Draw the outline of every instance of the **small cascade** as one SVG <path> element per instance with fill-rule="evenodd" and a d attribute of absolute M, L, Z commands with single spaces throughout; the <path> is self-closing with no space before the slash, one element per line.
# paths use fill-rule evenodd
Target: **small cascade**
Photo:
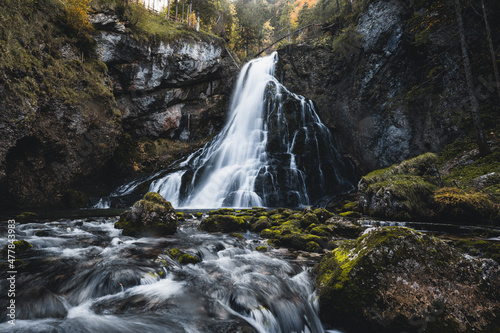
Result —
<path fill-rule="evenodd" d="M 149 190 L 158 192 L 176 207 L 187 208 L 251 207 L 259 206 L 272 207 L 301 207 L 318 203 L 335 194 L 349 191 L 354 188 L 354 167 L 342 158 L 335 148 L 331 133 L 321 121 L 315 111 L 313 103 L 302 96 L 290 92 L 275 78 L 274 73 L 278 56 L 275 52 L 268 56 L 250 61 L 243 67 L 237 82 L 227 123 L 218 136 L 183 161 L 176 163 L 162 173 L 149 178 Z M 139 187 L 136 181 L 123 186 L 115 192 L 128 194 L 128 190 Z"/>

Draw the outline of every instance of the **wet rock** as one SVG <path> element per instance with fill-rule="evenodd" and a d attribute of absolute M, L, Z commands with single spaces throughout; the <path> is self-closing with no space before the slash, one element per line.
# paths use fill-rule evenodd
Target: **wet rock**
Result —
<path fill-rule="evenodd" d="M 17 297 L 16 302 L 16 319 L 26 319 L 49 318 L 65 318 L 67 314 L 67 310 L 65 305 L 63 302 L 61 297 L 55 294 L 46 287 L 33 287 L 22 290 Z"/>
<path fill-rule="evenodd" d="M 163 198 L 160 194 L 154 192 L 150 192 L 145 195 L 143 199 L 135 203 L 131 209 L 121 214 L 119 221 L 115 223 L 115 228 L 119 229 L 123 229 L 123 235 L 138 237 L 144 235 L 157 236 L 157 237 L 174 234 L 177 229 L 177 223 L 178 219 L 175 211 L 171 204 Z"/>
<path fill-rule="evenodd" d="M 199 263 L 200 259 L 199 258 L 184 252 L 176 248 L 172 248 L 174 249 L 169 249 L 167 252 L 169 256 L 173 259 L 178 261 L 181 265 L 194 264 Z"/>
<path fill-rule="evenodd" d="M 324 321 L 356 332 L 400 332 L 404 331 L 453 332 L 492 332 L 500 329 L 497 318 L 500 314 L 500 266 L 491 259 L 475 259 L 462 253 L 440 240 L 409 229 L 398 227 L 370 228 L 356 240 L 343 242 L 339 247 L 324 257 L 314 269 L 316 275 L 320 301 L 321 315 Z"/>

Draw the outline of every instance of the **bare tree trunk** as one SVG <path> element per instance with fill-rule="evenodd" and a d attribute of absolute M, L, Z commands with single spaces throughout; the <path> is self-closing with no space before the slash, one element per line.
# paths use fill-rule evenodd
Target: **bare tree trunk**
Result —
<path fill-rule="evenodd" d="M 184 23 L 184 10 L 185 0 L 183 0 L 182 3 L 182 8 L 181 19 L 181 23 Z"/>
<path fill-rule="evenodd" d="M 497 89 L 498 94 L 500 100 L 500 77 L 496 60 L 495 50 L 494 49 L 491 34 L 491 30 L 489 24 L 488 18 L 487 17 L 487 13 L 485 5 L 484 0 L 481 0 L 481 3 L 486 30 L 489 47 L 494 73 Z"/>
<path fill-rule="evenodd" d="M 170 17 L 170 6 L 171 2 L 170 1 L 172 0 L 167 0 L 167 19 L 171 18 Z"/>
<path fill-rule="evenodd" d="M 175 14 L 175 20 L 179 19 L 178 18 L 178 1 L 180 0 L 176 0 L 176 4 L 174 5 L 176 5 Z"/>
<path fill-rule="evenodd" d="M 484 156 L 489 154 L 490 152 L 487 142 L 485 138 L 480 119 L 478 105 L 478 101 L 474 93 L 472 73 L 469 57 L 467 53 L 465 35 L 465 31 L 462 18 L 460 6 L 460 0 L 454 0 L 458 23 L 462 54 L 464 62 L 464 66 L 466 77 L 466 81 L 468 89 L 470 99 L 471 107 L 471 114 L 475 129 L 476 133 L 476 137 L 480 153 L 480 155 Z"/>

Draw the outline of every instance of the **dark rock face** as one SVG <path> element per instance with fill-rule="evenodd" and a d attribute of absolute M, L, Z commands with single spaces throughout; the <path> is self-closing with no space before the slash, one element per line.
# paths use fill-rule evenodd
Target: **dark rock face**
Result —
<path fill-rule="evenodd" d="M 45 94 L 50 95 L 50 91 L 36 97 L 39 102 L 29 110 L 15 104 L 6 96 L 5 104 L 0 104 L 0 206 L 10 207 L 17 206 L 44 207 L 61 205 L 66 198 L 68 191 L 76 179 L 87 177 L 93 172 L 102 167 L 117 146 L 117 139 L 122 130 L 115 112 L 109 86 L 103 85 L 103 89 L 109 89 L 107 94 L 92 95 L 83 98 L 82 104 L 72 105 L 58 98 L 47 98 Z M 44 85 L 41 81 L 36 84 Z M 79 93 L 75 87 L 75 94 Z M 95 102 L 100 98 L 100 103 Z"/>
<path fill-rule="evenodd" d="M 217 132 L 224 121 L 225 107 L 228 102 L 232 87 L 236 68 L 226 50 L 222 41 L 214 38 L 210 41 L 177 40 L 166 42 L 159 42 L 146 45 L 133 39 L 115 27 L 118 23 L 114 23 L 115 28 L 111 31 L 101 30 L 96 37 L 98 58 L 107 64 L 113 83 L 114 94 L 123 116 L 124 125 L 133 135 L 154 137 L 165 136 L 186 141 L 203 138 Z M 113 23 L 113 16 L 107 20 Z M 102 21 L 104 17 L 98 17 Z"/>
<path fill-rule="evenodd" d="M 141 236 L 145 235 L 156 236 L 162 236 L 174 234 L 177 229 L 177 223 L 178 219 L 175 211 L 170 202 L 166 201 L 159 193 L 150 192 L 145 195 L 143 199 L 135 203 L 131 209 L 121 214 L 119 221 L 115 223 L 115 228 L 119 229 L 123 229 L 123 235 L 132 236 Z"/>
<path fill-rule="evenodd" d="M 198 145 L 217 132 L 223 124 L 236 68 L 220 40 L 210 37 L 202 41 L 178 40 L 167 43 L 140 43 L 125 34 L 126 28 L 114 15 L 97 13 L 91 19 L 98 30 L 96 37 L 98 58 L 108 66 L 86 54 L 82 63 L 81 52 L 73 40 L 54 24 L 58 13 L 49 18 L 43 13 L 35 16 L 40 26 L 47 24 L 50 29 L 40 34 L 34 34 L 31 41 L 23 41 L 24 35 L 19 33 L 19 49 L 27 54 L 26 59 L 40 59 L 28 65 L 18 64 L 0 66 L 0 168 L 0 206 L 10 210 L 16 207 L 49 208 L 70 207 L 74 208 L 86 206 L 87 197 L 104 195 L 120 182 L 120 168 L 125 158 L 130 165 L 141 164 L 134 162 L 141 156 L 131 156 L 123 147 L 134 150 L 130 143 L 138 145 L 137 151 L 143 150 L 138 143 L 140 138 L 168 138 L 174 140 L 197 140 Z M 187 145 L 174 148 L 177 156 L 184 149 L 190 151 L 193 147 Z M 170 148 L 163 144 L 162 150 L 167 156 Z"/>
<path fill-rule="evenodd" d="M 458 126 L 465 112 L 462 96 L 466 96 L 463 78 L 456 63 L 461 63 L 460 52 L 452 35 L 438 36 L 423 46 L 416 46 L 409 21 L 414 11 L 404 6 L 405 1 L 385 0 L 371 2 L 361 15 L 355 28 L 359 40 L 348 41 L 342 45 L 343 50 L 333 52 L 330 46 L 293 45 L 279 51 L 281 73 L 284 85 L 292 91 L 297 91 L 314 101 L 320 118 L 333 132 L 339 151 L 353 160 L 361 174 L 388 166 L 424 152 L 436 152 L 459 135 Z M 437 71 L 431 72 L 431 68 L 440 69 L 439 76 L 434 79 Z"/>
<path fill-rule="evenodd" d="M 497 318 L 500 312 L 499 294 L 500 290 L 500 266 L 492 259 L 475 259 L 462 253 L 440 240 L 409 229 L 398 227 L 384 227 L 366 230 L 357 240 L 345 242 L 329 254 L 314 268 L 317 278 L 322 319 L 337 327 L 341 326 L 354 332 L 484 332 L 493 332 L 499 329 Z"/>

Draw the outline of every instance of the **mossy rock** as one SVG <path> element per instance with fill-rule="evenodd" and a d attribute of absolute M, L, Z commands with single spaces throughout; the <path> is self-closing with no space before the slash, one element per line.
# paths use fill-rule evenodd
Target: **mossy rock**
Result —
<path fill-rule="evenodd" d="M 175 211 L 171 204 L 167 201 L 159 194 L 155 192 L 150 192 L 145 195 L 143 199 L 135 203 L 130 210 L 128 210 L 121 214 L 119 221 L 115 223 L 115 228 L 119 229 L 123 229 L 123 235 L 130 236 L 154 236 L 159 237 L 174 234 L 177 229 L 177 223 L 178 219 Z"/>
<path fill-rule="evenodd" d="M 320 224 L 318 217 L 313 213 L 307 213 L 303 215 L 300 220 L 300 226 L 305 229 L 305 228 L 309 227 L 312 224 Z"/>
<path fill-rule="evenodd" d="M 498 212 L 499 205 L 492 200 L 491 197 L 484 193 L 473 191 L 467 191 L 456 188 L 443 188 L 435 192 L 434 196 L 434 200 L 436 208 L 436 212 L 440 219 L 448 221 L 466 221 L 482 219 L 490 219 L 496 216 Z"/>
<path fill-rule="evenodd" d="M 239 217 L 232 215 L 219 215 L 213 214 L 201 221 L 199 228 L 204 231 L 211 232 L 234 232 L 238 231 L 247 230 L 249 226 L 245 219 L 243 217 Z"/>
<path fill-rule="evenodd" d="M 267 216 L 261 216 L 257 219 L 253 221 L 256 221 L 252 223 L 251 229 L 256 232 L 260 232 L 263 230 L 271 227 L 271 223 Z"/>
<path fill-rule="evenodd" d="M 192 213 L 192 214 L 195 218 L 200 219 L 203 217 L 203 213 L 201 212 L 194 212 L 196 213 Z"/>
<path fill-rule="evenodd" d="M 33 247 L 33 245 L 27 241 L 23 240 L 17 240 L 19 241 L 14 241 L 13 243 L 15 246 L 15 253 L 18 254 L 22 254 L 32 249 Z"/>
<path fill-rule="evenodd" d="M 316 235 L 296 233 L 282 233 L 277 235 L 272 239 L 272 243 L 276 245 L 281 247 L 285 247 L 291 249 L 314 252 L 321 252 L 323 248 L 325 248 L 328 243 L 329 238 L 325 237 L 321 237 Z M 311 242 L 317 243 L 319 247 L 311 246 L 314 244 L 308 244 Z"/>
<path fill-rule="evenodd" d="M 342 211 L 356 211 L 358 207 L 358 202 L 354 201 L 350 201 L 346 203 L 342 206 Z"/>
<path fill-rule="evenodd" d="M 178 221 L 185 221 L 185 214 L 182 212 L 176 212 L 176 215 L 178 219 Z"/>
<path fill-rule="evenodd" d="M 216 210 L 212 210 L 208 212 L 209 217 L 210 216 L 215 215 L 235 215 L 235 209 L 229 208 L 223 208 Z"/>
<path fill-rule="evenodd" d="M 332 218 L 326 222 L 330 225 L 331 235 L 338 237 L 351 239 L 356 238 L 366 229 L 350 221 L 342 219 Z"/>
<path fill-rule="evenodd" d="M 500 243 L 497 241 L 486 240 L 472 239 L 460 239 L 452 242 L 453 246 L 468 254 L 476 257 L 485 258 L 490 258 L 494 260 L 500 264 Z"/>
<path fill-rule="evenodd" d="M 258 246 L 256 249 L 256 251 L 263 252 L 267 252 L 268 250 L 269 249 L 265 246 Z"/>
<path fill-rule="evenodd" d="M 361 211 L 366 214 L 379 217 L 402 220 L 431 220 L 434 215 L 432 208 L 434 191 L 438 189 L 440 182 L 439 174 L 435 164 L 437 156 L 431 153 L 427 153 L 384 169 L 374 171 L 363 177 L 358 184 L 358 189 L 359 197 L 358 206 Z"/>
<path fill-rule="evenodd" d="M 339 214 L 340 216 L 350 218 L 357 218 L 361 217 L 361 214 L 359 212 L 353 211 L 347 211 Z"/>
<path fill-rule="evenodd" d="M 334 216 L 334 214 L 327 210 L 323 208 L 317 208 L 319 209 L 315 209 L 313 212 L 317 217 L 320 223 L 324 223 L 329 219 Z"/>
<path fill-rule="evenodd" d="M 186 253 L 182 251 L 177 248 L 173 248 L 168 250 L 167 253 L 171 258 L 178 261 L 181 265 L 194 264 L 199 263 L 200 259 L 192 255 Z"/>
<path fill-rule="evenodd" d="M 229 236 L 242 240 L 244 240 L 245 239 L 243 235 L 239 233 L 231 233 Z"/>
<path fill-rule="evenodd" d="M 314 227 L 308 232 L 313 235 L 325 237 L 330 237 L 330 231 L 328 228 L 324 227 Z"/>
<path fill-rule="evenodd" d="M 27 212 L 23 212 L 17 215 L 16 218 L 22 220 L 26 220 L 35 218 L 39 215 L 33 212 L 25 211 Z"/>
<path fill-rule="evenodd" d="M 321 311 L 320 316 L 325 322 L 353 332 L 414 332 L 421 328 L 429 332 L 492 332 L 499 329 L 497 318 L 500 312 L 500 268 L 495 262 L 468 258 L 457 250 L 436 238 L 403 227 L 384 227 L 370 229 L 357 239 L 345 241 L 337 248 L 323 258 L 313 271 L 316 277 Z M 427 326 L 417 326 L 421 322 Z"/>
<path fill-rule="evenodd" d="M 281 234 L 282 233 L 278 230 L 265 229 L 260 232 L 260 237 L 268 239 L 273 239 L 277 237 L 277 236 Z"/>

